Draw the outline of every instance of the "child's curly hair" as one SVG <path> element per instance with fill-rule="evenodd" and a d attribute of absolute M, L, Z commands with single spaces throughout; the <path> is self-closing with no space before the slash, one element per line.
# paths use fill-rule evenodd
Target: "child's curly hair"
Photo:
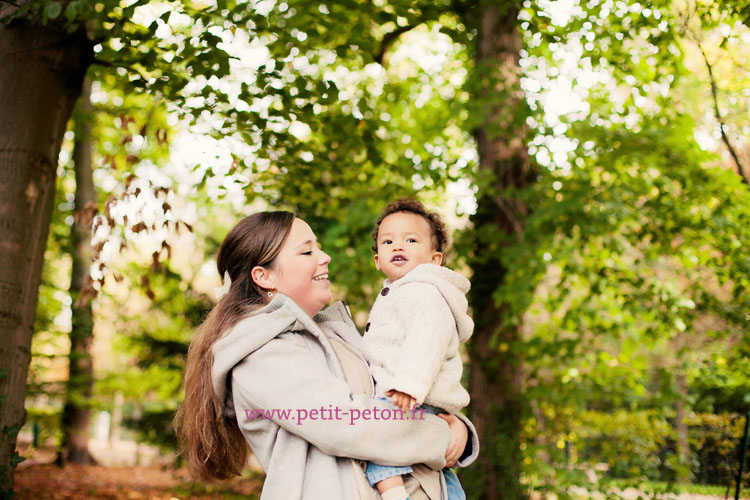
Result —
<path fill-rule="evenodd" d="M 410 213 L 423 217 L 430 224 L 431 233 L 434 249 L 438 252 L 445 253 L 449 243 L 447 231 L 444 222 L 438 213 L 434 212 L 429 212 L 422 203 L 414 199 L 402 199 L 388 204 L 378 218 L 371 236 L 374 243 L 372 247 L 373 254 L 377 254 L 377 240 L 379 228 L 383 220 L 388 216 L 392 214 L 401 212 Z"/>

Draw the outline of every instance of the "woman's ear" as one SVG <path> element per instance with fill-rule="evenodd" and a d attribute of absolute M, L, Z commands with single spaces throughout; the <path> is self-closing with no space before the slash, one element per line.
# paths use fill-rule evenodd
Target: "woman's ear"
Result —
<path fill-rule="evenodd" d="M 269 270 L 261 266 L 255 266 L 251 271 L 251 277 L 254 283 L 264 289 L 272 289 L 276 288 L 273 285 L 274 282 L 272 274 Z"/>

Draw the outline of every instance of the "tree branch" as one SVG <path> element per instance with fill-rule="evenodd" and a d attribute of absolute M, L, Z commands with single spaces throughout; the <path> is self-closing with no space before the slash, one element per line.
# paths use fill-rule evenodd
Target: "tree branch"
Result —
<path fill-rule="evenodd" d="M 406 26 L 400 27 L 393 31 L 386 34 L 383 38 L 381 42 L 381 47 L 379 53 L 375 55 L 374 60 L 382 66 L 385 54 L 389 47 L 400 35 L 413 29 L 418 25 L 410 25 Z"/>
<path fill-rule="evenodd" d="M 746 185 L 750 186 L 750 180 L 745 172 L 737 155 L 729 140 L 725 130 L 725 124 L 720 112 L 718 104 L 718 90 L 712 67 L 700 43 L 696 42 L 701 53 L 708 71 L 711 87 L 711 92 L 713 101 L 714 113 L 716 119 L 719 124 L 722 139 L 726 146 L 736 165 L 739 174 Z"/>
<path fill-rule="evenodd" d="M 148 82 L 149 78 L 144 75 L 141 71 L 134 67 L 123 64 L 118 64 L 103 60 L 93 57 L 92 64 L 110 68 L 122 68 L 133 72 L 138 74 L 144 82 Z"/>

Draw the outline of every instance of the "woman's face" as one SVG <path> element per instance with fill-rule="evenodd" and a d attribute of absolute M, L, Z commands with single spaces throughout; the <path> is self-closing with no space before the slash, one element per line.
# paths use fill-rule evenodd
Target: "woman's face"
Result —
<path fill-rule="evenodd" d="M 312 317 L 318 313 L 332 298 L 328 276 L 328 265 L 331 258 L 319 248 L 316 237 L 307 223 L 296 217 L 292 224 L 290 232 L 279 253 L 270 272 L 273 279 L 274 289 L 288 296 Z"/>

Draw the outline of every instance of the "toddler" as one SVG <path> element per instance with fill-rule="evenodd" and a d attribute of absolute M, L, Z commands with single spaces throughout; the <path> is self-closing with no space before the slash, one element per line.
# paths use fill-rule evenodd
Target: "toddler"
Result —
<path fill-rule="evenodd" d="M 376 396 L 390 397 L 393 404 L 405 413 L 415 405 L 431 413 L 457 413 L 469 403 L 469 394 L 460 384 L 463 366 L 458 350 L 459 343 L 467 340 L 472 334 L 473 322 L 467 313 L 467 301 L 465 295 L 469 288 L 469 280 L 442 266 L 447 239 L 445 226 L 438 214 L 429 212 L 417 200 L 400 200 L 387 206 L 378 219 L 373 235 L 374 264 L 387 278 L 371 310 L 364 335 L 365 351 L 376 386 Z M 412 471 L 411 467 L 393 467 L 367 463 L 368 482 L 377 488 L 384 500 L 405 500 L 407 496 L 401 475 Z M 446 468 L 444 474 L 449 500 L 466 499 L 455 473 Z"/>

